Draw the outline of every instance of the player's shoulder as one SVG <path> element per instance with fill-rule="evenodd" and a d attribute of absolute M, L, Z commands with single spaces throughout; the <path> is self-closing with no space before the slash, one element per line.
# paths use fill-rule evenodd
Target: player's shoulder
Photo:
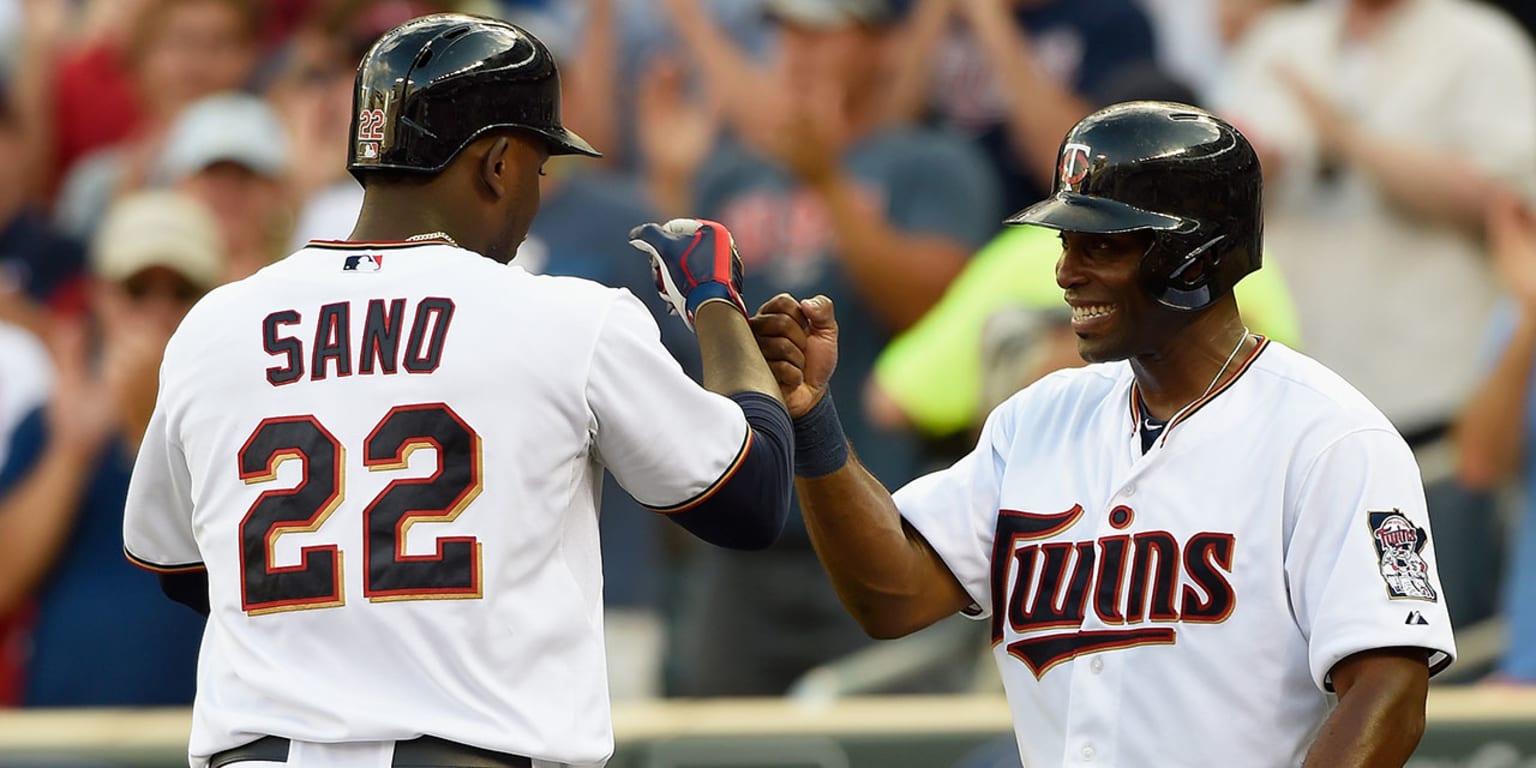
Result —
<path fill-rule="evenodd" d="M 1269 411 L 1274 417 L 1293 422 L 1317 424 L 1328 431 L 1346 432 L 1364 429 L 1382 429 L 1395 431 L 1387 417 L 1364 395 L 1341 376 L 1318 361 L 1279 342 L 1268 340 L 1250 369 L 1259 400 L 1270 405 Z"/>
<path fill-rule="evenodd" d="M 993 411 L 996 415 L 1013 423 L 1039 425 L 1045 422 L 1075 422 L 1097 412 L 1107 404 L 1117 403 L 1128 394 L 1133 375 L 1127 362 L 1119 361 L 1058 370 L 1043 377 L 1011 396 Z"/>

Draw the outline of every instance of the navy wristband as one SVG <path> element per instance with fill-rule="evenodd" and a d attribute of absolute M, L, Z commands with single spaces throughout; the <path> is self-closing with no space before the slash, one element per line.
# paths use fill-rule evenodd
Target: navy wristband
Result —
<path fill-rule="evenodd" d="M 746 314 L 746 309 L 734 292 L 730 287 L 722 283 L 712 281 L 699 284 L 691 289 L 685 299 L 685 306 L 690 318 L 696 316 L 697 311 L 705 302 L 717 299 L 727 301 Z"/>
<path fill-rule="evenodd" d="M 826 392 L 817 404 L 807 413 L 793 421 L 795 442 L 795 472 L 798 477 L 817 478 L 832 474 L 847 464 L 849 455 L 848 443 L 837 415 L 831 394 Z"/>

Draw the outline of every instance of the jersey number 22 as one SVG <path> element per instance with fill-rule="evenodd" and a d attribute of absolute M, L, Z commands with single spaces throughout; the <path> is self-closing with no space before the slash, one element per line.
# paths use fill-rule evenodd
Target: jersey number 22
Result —
<path fill-rule="evenodd" d="M 481 597 L 480 542 L 468 536 L 438 538 L 434 555 L 406 555 L 406 533 L 415 522 L 451 522 L 479 495 L 482 485 L 480 438 L 453 410 L 441 402 L 393 407 L 363 441 L 364 465 L 371 471 L 404 470 L 414 449 L 428 446 L 436 451 L 437 470 L 428 477 L 393 480 L 363 510 L 364 597 L 372 601 Z M 295 488 L 261 492 L 239 524 L 242 607 L 250 615 L 282 611 L 331 607 L 344 604 L 343 554 L 337 545 L 303 547 L 298 565 L 274 566 L 274 542 L 284 534 L 317 531 L 344 500 L 345 448 L 313 415 L 263 419 L 238 453 L 240 478 L 250 485 L 275 481 L 279 464 L 289 459 L 303 462 L 303 481 Z"/>

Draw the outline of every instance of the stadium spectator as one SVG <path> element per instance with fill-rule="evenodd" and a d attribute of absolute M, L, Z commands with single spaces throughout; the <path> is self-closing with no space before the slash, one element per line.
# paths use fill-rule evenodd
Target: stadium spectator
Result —
<path fill-rule="evenodd" d="M 35 201 L 28 199 L 24 175 L 29 151 L 19 119 L 5 93 L 0 88 L 0 302 L 6 306 L 0 313 L 0 318 L 33 326 L 34 332 L 42 332 L 37 319 L 28 320 L 22 316 L 23 304 L 52 304 L 61 311 L 82 309 L 81 277 L 84 269 L 84 249 L 76 242 L 56 233 Z"/>
<path fill-rule="evenodd" d="M 103 51 L 100 61 L 81 71 L 62 70 L 58 76 L 59 104 L 54 130 L 62 139 L 83 130 L 79 124 L 114 124 L 109 132 L 61 149 L 76 153 L 77 160 L 69 159 L 56 213 L 60 228 L 69 235 L 88 241 L 114 197 L 145 187 L 170 130 L 182 110 L 203 97 L 244 87 L 256 64 L 259 8 L 252 0 L 143 0 L 143 10 L 125 20 L 128 32 L 125 52 Z M 97 85 L 125 76 L 131 81 L 131 100 L 125 104 L 108 93 L 96 94 Z"/>
<path fill-rule="evenodd" d="M 753 307 L 779 292 L 831 295 L 847 308 L 841 362 L 850 373 L 838 395 L 854 403 L 875 356 L 891 336 L 923 315 L 963 266 L 969 253 L 996 228 L 1001 213 L 993 176 L 976 149 L 947 134 L 886 122 L 887 35 L 898 18 L 893 4 L 863 0 L 768 1 L 766 8 L 780 28 L 780 50 L 771 72 L 756 69 L 705 17 L 688 13 L 689 3 L 671 0 L 672 19 L 723 114 L 730 134 L 696 172 L 671 175 L 695 180 L 689 210 L 730 227 L 748 273 L 747 302 Z M 699 551 L 680 611 L 675 692 L 687 695 L 778 695 L 810 667 L 864 646 L 869 640 L 841 613 L 800 524 L 792 521 L 778 546 L 762 553 L 727 554 Z M 867 466 L 894 483 L 910 478 L 917 469 L 918 445 L 908 434 L 879 431 L 862 419 L 849 418 L 848 429 Z M 650 105 L 662 117 L 669 110 Z"/>
<path fill-rule="evenodd" d="M 263 99 L 237 92 L 209 96 L 189 106 L 175 122 L 151 179 L 174 188 L 202 204 L 216 218 L 224 243 L 225 281 L 241 279 L 286 254 L 294 215 L 287 184 L 290 159 L 285 129 L 276 112 Z"/>
<path fill-rule="evenodd" d="M 1536 187 L 1536 53 L 1523 33 L 1503 12 L 1470 0 L 1347 0 L 1274 8 L 1257 21 L 1233 53 L 1233 71 L 1218 110 L 1249 134 L 1263 159 L 1266 176 L 1266 241 L 1293 288 L 1307 352 L 1355 385 L 1389 417 L 1412 446 L 1425 476 L 1430 513 L 1442 534 L 1437 541 L 1443 585 L 1458 625 L 1484 618 L 1494 609 L 1487 581 L 1496 578 L 1491 503 L 1456 483 L 1447 428 L 1477 382 L 1477 345 L 1498 292 L 1479 235 L 1497 181 L 1526 192 Z"/>
<path fill-rule="evenodd" d="M 1516 479 L 1524 494 L 1513 534 L 1509 538 L 1508 569 L 1500 596 L 1507 628 L 1505 650 L 1495 680 L 1536 685 L 1536 566 L 1536 434 L 1536 375 L 1536 231 L 1536 215 L 1516 197 L 1509 195 L 1491 209 L 1488 229 L 1493 261 L 1511 298 L 1501 305 L 1488 332 L 1486 377 L 1456 423 L 1460 479 L 1471 489 L 1493 490 Z"/>
<path fill-rule="evenodd" d="M 45 348 L 35 335 L 23 327 L 0 321 L 0 358 L 6 361 L 0 368 L 0 468 L 5 466 L 19 426 L 32 413 L 46 407 L 52 388 L 52 366 Z M 27 632 L 32 619 L 31 605 L 25 605 L 19 610 L 0 612 L 0 707 L 17 706 L 20 702 Z M 0 536 L 9 535 L 6 517 L 0 516 Z M 5 492 L 5 477 L 0 473 L 0 499 Z"/>
<path fill-rule="evenodd" d="M 932 111 L 941 125 L 968 133 L 986 151 L 1003 182 L 1003 204 L 1010 211 L 1020 209 L 1049 194 L 1060 140 L 1070 127 L 1087 114 L 1100 89 L 1125 72 L 1154 65 L 1156 52 L 1151 24 L 1133 0 L 918 0 L 890 95 L 891 113 L 910 119 Z"/>
<path fill-rule="evenodd" d="M 169 192 L 148 192 L 122 199 L 109 214 L 91 254 L 94 339 L 83 326 L 60 328 L 55 353 L 56 381 L 50 405 L 22 417 L 0 476 L 0 614 L 6 616 L 32 596 L 36 604 L 21 700 L 27 706 L 187 705 L 193 700 L 195 659 L 203 625 L 200 615 L 165 600 L 155 580 L 131 567 L 121 553 L 123 507 L 132 460 L 154 404 L 159 360 L 166 340 L 195 300 L 219 281 L 224 269 L 216 223 L 196 203 Z"/>

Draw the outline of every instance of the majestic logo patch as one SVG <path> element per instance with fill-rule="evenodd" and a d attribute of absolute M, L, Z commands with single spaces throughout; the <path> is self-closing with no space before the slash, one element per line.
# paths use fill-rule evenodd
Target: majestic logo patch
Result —
<path fill-rule="evenodd" d="M 375 254 L 364 254 L 362 255 L 350 255 L 345 258 L 343 271 L 370 272 L 376 272 L 382 269 L 383 256 Z"/>
<path fill-rule="evenodd" d="M 1068 143 L 1063 148 L 1060 162 L 1059 173 L 1062 184 L 1065 190 L 1072 191 L 1073 186 L 1084 180 L 1088 174 L 1091 154 L 1091 149 L 1088 145 L 1079 143 Z"/>
<path fill-rule="evenodd" d="M 1386 584 L 1390 597 L 1437 601 L 1437 595 L 1430 583 L 1428 565 L 1420 555 L 1428 542 L 1427 532 L 1421 527 L 1416 526 L 1398 510 L 1388 511 L 1368 511 L 1368 520 L 1372 533 L 1372 539 L 1380 560 L 1380 572 Z"/>

